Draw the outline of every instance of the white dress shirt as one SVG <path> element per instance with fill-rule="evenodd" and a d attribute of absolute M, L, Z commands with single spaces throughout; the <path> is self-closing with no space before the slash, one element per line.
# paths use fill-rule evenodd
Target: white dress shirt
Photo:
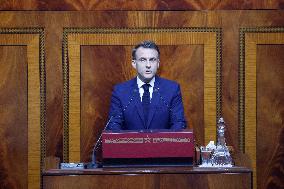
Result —
<path fill-rule="evenodd" d="M 137 84 L 139 89 L 140 99 L 141 97 L 141 101 L 142 103 L 142 98 L 144 91 L 143 87 L 142 86 L 147 83 L 144 83 L 142 80 L 141 81 L 137 75 Z M 151 78 L 153 79 L 147 84 L 150 84 L 149 88 L 150 98 L 151 100 L 152 98 L 153 90 L 155 79 L 155 77 Z"/>

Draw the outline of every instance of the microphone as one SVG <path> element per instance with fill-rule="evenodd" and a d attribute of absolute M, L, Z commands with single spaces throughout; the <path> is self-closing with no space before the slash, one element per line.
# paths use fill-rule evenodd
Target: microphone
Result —
<path fill-rule="evenodd" d="M 95 144 L 94 149 L 95 150 L 97 150 L 102 141 L 101 140 L 102 135 L 101 133 L 98 139 Z M 110 122 L 114 116 L 111 116 L 107 123 L 102 131 L 105 131 L 107 128 Z"/>
<path fill-rule="evenodd" d="M 175 119 L 176 117 L 176 115 L 172 113 L 174 113 L 172 108 L 166 100 L 164 99 L 159 90 L 159 88 L 154 88 L 154 91 L 158 93 L 160 97 L 160 98 L 169 110 L 173 115 Z M 184 123 L 183 130 L 186 126 L 186 124 Z"/>
<path fill-rule="evenodd" d="M 123 112 L 127 111 L 126 110 L 129 106 L 133 100 L 136 93 L 137 92 L 139 91 L 136 89 L 135 90 L 134 88 L 133 93 L 130 99 L 126 105 L 123 109 Z"/>
<path fill-rule="evenodd" d="M 115 115 L 115 114 L 111 116 L 107 122 L 99 137 L 96 142 L 92 152 L 92 168 L 95 168 L 99 166 L 96 162 L 96 153 L 100 146 L 101 146 L 102 142 L 102 132 L 108 129 L 109 124 L 111 123 L 112 119 L 116 117 L 120 118 L 122 116 L 120 115 Z M 125 112 L 126 110 L 129 106 L 133 100 L 134 98 L 135 93 L 139 90 L 135 89 L 134 88 L 133 93 L 130 99 L 126 105 L 122 110 L 122 112 Z"/>
<path fill-rule="evenodd" d="M 101 146 L 102 142 L 102 132 L 106 130 L 108 127 L 111 121 L 111 120 L 116 116 L 112 115 L 105 126 L 96 142 L 92 152 L 92 168 L 100 167 L 99 166 L 96 162 L 96 153 L 100 146 Z M 118 115 L 119 117 L 121 116 L 119 115 Z"/>
<path fill-rule="evenodd" d="M 162 96 L 159 90 L 159 88 L 155 88 L 154 86 L 154 91 L 158 93 L 160 97 L 160 98 L 166 106 L 166 107 L 170 109 L 168 110 L 172 112 L 172 110 L 168 103 L 166 101 Z"/>

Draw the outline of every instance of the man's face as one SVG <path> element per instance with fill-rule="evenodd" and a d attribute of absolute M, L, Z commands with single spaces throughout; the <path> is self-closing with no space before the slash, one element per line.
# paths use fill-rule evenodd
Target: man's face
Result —
<path fill-rule="evenodd" d="M 155 75 L 159 67 L 159 58 L 158 53 L 155 49 L 140 47 L 136 50 L 136 59 L 134 60 L 132 60 L 132 66 L 136 69 L 138 76 L 143 82 L 148 83 Z"/>

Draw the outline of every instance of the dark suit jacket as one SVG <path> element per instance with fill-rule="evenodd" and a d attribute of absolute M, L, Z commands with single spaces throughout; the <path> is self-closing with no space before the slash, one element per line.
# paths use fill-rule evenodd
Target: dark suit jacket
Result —
<path fill-rule="evenodd" d="M 109 122 L 106 129 L 113 130 L 133 130 L 156 129 L 184 129 L 186 126 L 184 115 L 184 111 L 181 94 L 180 87 L 176 82 L 164 79 L 157 76 L 156 75 L 150 107 L 148 119 L 148 123 L 145 123 L 142 104 L 137 83 L 137 78 L 122 83 L 115 86 L 112 94 L 110 110 L 109 117 Z"/>

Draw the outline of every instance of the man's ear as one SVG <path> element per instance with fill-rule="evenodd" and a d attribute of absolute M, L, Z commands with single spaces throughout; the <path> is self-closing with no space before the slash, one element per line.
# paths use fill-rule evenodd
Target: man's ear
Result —
<path fill-rule="evenodd" d="M 158 62 L 157 65 L 158 63 L 157 68 L 159 68 L 160 64 L 160 60 L 158 58 Z"/>
<path fill-rule="evenodd" d="M 132 60 L 131 65 L 132 63 L 133 68 L 137 69 L 136 68 L 136 60 Z"/>

